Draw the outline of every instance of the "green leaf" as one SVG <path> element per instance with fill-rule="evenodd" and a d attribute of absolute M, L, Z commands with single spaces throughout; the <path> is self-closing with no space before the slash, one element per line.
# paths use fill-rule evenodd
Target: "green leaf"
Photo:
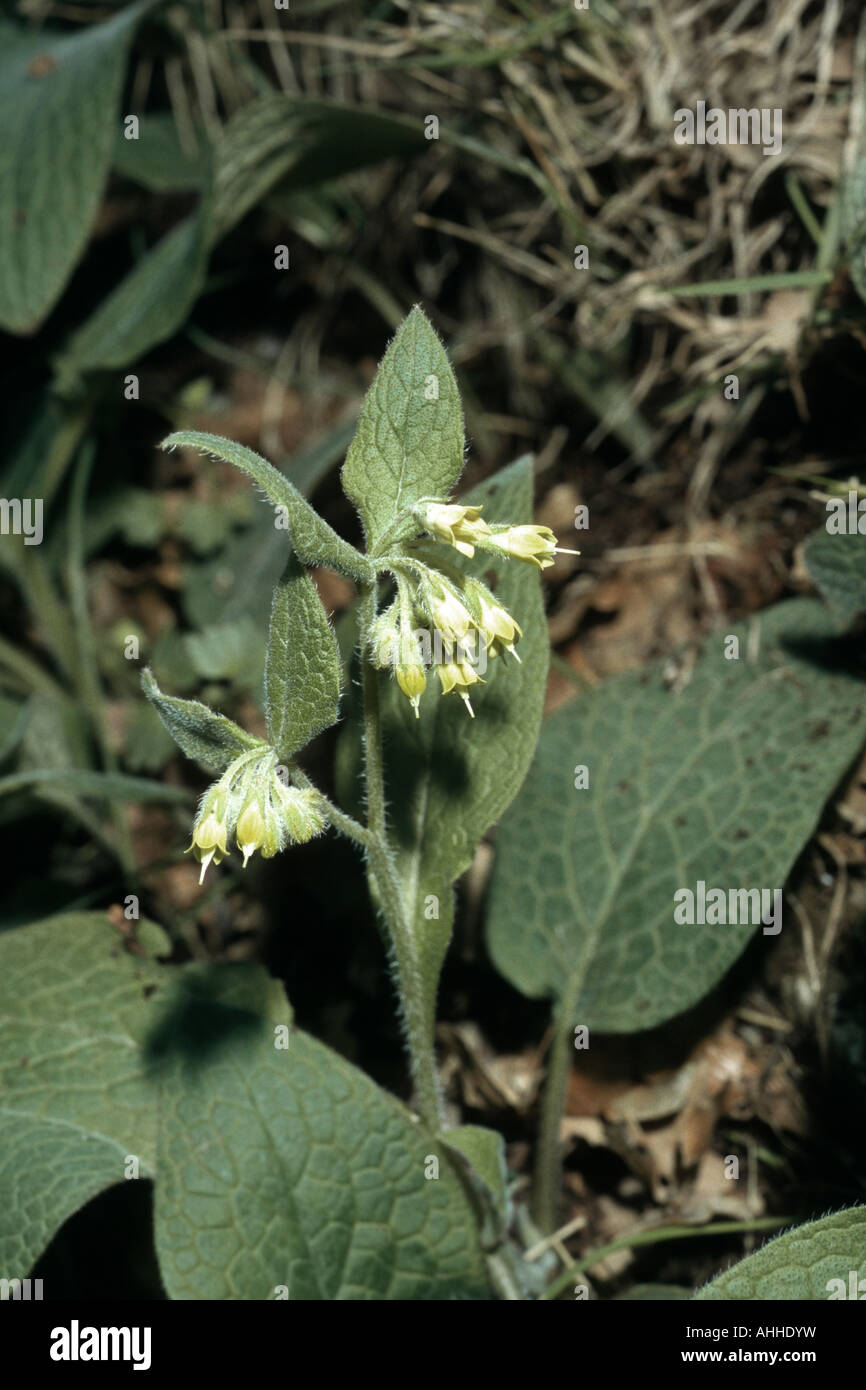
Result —
<path fill-rule="evenodd" d="M 84 248 L 100 202 L 109 168 L 128 49 L 134 30 L 151 3 L 131 5 L 111 19 L 70 33 L 41 29 L 34 31 L 8 21 L 0 23 L 0 126 L 4 132 L 0 160 L 0 327 L 16 334 L 35 330 L 57 302 Z"/>
<path fill-rule="evenodd" d="M 851 279 L 861 299 L 866 303 L 866 156 L 861 156 L 845 180 L 842 191 L 841 218 L 841 232 L 848 260 L 848 266 Z"/>
<path fill-rule="evenodd" d="M 98 1192 L 123 1179 L 125 1157 L 131 1153 L 139 1158 L 141 1177 L 152 1174 L 156 1153 L 157 1112 L 136 1050 L 149 1024 L 157 978 L 153 961 L 124 953 L 121 935 L 99 914 L 80 913 L 52 919 L 0 935 L 0 1116 L 5 1140 L 0 1149 L 0 1260 L 10 1276 L 24 1277 L 63 1222 Z"/>
<path fill-rule="evenodd" d="M 427 147 L 420 122 L 360 107 L 273 94 L 243 107 L 226 126 L 215 156 L 217 172 L 215 218 L 218 235 L 223 235 L 278 183 L 282 191 L 309 187 L 391 156 L 416 152 Z"/>
<path fill-rule="evenodd" d="M 211 771 L 222 773 L 237 756 L 259 746 L 263 751 L 268 747 L 263 741 L 246 732 L 226 717 L 217 714 L 199 701 L 181 699 L 163 695 L 148 667 L 142 673 L 142 687 L 166 728 L 184 753 Z"/>
<path fill-rule="evenodd" d="M 858 1289 L 859 1280 L 866 1277 L 866 1206 L 856 1206 L 805 1224 L 778 1236 L 719 1276 L 694 1295 L 696 1301 L 776 1301 L 781 1300 L 826 1301 L 832 1298 L 863 1298 Z"/>
<path fill-rule="evenodd" d="M 288 479 L 258 454 L 244 446 L 218 436 L 196 431 L 184 431 L 171 434 L 160 444 L 163 449 L 193 448 L 230 463 L 255 481 L 274 507 L 282 508 L 292 546 L 302 563 L 312 566 L 325 565 L 338 570 L 360 582 L 368 582 L 372 577 L 373 571 L 366 558 L 333 531 Z"/>
<path fill-rule="evenodd" d="M 213 624 L 199 632 L 185 634 L 183 639 L 191 666 L 200 679 L 210 681 L 232 681 L 242 688 L 260 692 L 264 666 L 261 633 L 250 617 L 233 622 Z"/>
<path fill-rule="evenodd" d="M 0 763 L 10 756 L 23 738 L 32 708 L 30 701 L 18 701 L 0 695 Z"/>
<path fill-rule="evenodd" d="M 67 1216 L 105 1186 L 124 1180 L 128 1155 L 139 1158 L 140 1175 L 155 1178 L 155 1241 L 165 1288 L 174 1299 L 270 1299 L 282 1285 L 297 1299 L 417 1299 L 486 1297 L 487 1289 L 470 1206 L 444 1150 L 399 1103 L 322 1045 L 295 1029 L 281 988 L 256 965 L 169 967 L 129 951 L 119 932 L 96 912 L 62 916 L 0 934 L 0 1107 L 5 1134 L 0 1167 L 0 1268 L 24 1276 Z M 157 929 L 138 924 L 139 945 L 165 955 L 168 945 Z M 439 1179 L 425 1177 L 431 1155 L 440 1159 Z"/>
<path fill-rule="evenodd" d="M 151 249 L 72 337 L 56 363 L 60 390 L 70 390 L 87 370 L 128 366 L 183 325 L 204 284 L 209 250 L 279 183 L 285 190 L 305 187 L 392 155 L 426 147 L 419 123 L 364 109 L 274 95 L 255 101 L 241 109 L 228 123 L 215 149 L 203 142 L 203 151 L 193 157 L 183 152 L 171 117 L 144 116 L 138 141 L 127 141 L 118 133 L 113 156 L 119 171 L 158 191 L 199 187 L 204 195 L 198 212 L 175 228 Z M 212 160 L 214 168 L 213 198 L 209 197 L 207 170 Z"/>
<path fill-rule="evenodd" d="M 635 1285 L 630 1289 L 620 1294 L 616 1295 L 613 1301 L 672 1301 L 687 1300 L 692 1297 L 689 1289 L 682 1286 L 661 1284 Z"/>
<path fill-rule="evenodd" d="M 496 596 L 523 629 L 519 664 L 499 657 L 489 662 L 482 686 L 473 687 L 474 720 L 456 695 L 443 696 L 432 673 L 416 720 L 408 701 L 389 674 L 381 675 L 385 775 L 395 867 L 402 888 L 407 920 L 417 934 L 430 1011 L 434 1008 L 436 983 L 451 933 L 453 910 L 452 884 L 470 864 L 481 836 L 502 814 L 519 789 L 531 761 L 541 721 L 549 652 L 538 571 L 529 565 L 476 555 L 475 561 L 456 559 L 468 573 L 487 573 Z M 483 505 L 486 520 L 528 523 L 532 515 L 532 463 L 525 456 L 468 494 L 465 502 Z"/>
<path fill-rule="evenodd" d="M 152 705 L 136 699 L 125 704 L 124 735 L 124 763 L 135 772 L 159 772 L 175 753 L 174 741 L 162 723 Z"/>
<path fill-rule="evenodd" d="M 202 132 L 196 132 L 200 147 L 196 154 L 188 153 L 181 144 L 173 116 L 168 113 L 147 113 L 140 118 L 139 139 L 126 139 L 122 128 L 118 130 L 114 144 L 113 167 L 120 174 L 138 183 L 151 192 L 161 193 L 200 189 L 206 185 L 208 160 L 202 158 L 201 146 Z"/>
<path fill-rule="evenodd" d="M 348 451 L 342 474 L 343 489 L 362 517 L 369 549 L 375 550 L 396 518 L 423 497 L 445 497 L 456 483 L 463 467 L 463 420 L 456 381 L 441 342 L 420 308 L 416 306 L 400 326 L 384 357 L 364 401 L 355 437 Z"/>
<path fill-rule="evenodd" d="M 83 374 L 95 370 L 130 367 L 153 347 L 173 335 L 187 317 L 203 286 L 207 265 L 209 222 L 208 200 L 204 201 L 195 214 L 182 221 L 149 250 L 99 305 L 82 326 L 76 330 L 55 360 L 58 388 L 63 393 L 75 387 Z"/>
<path fill-rule="evenodd" d="M 465 1125 L 446 1130 L 441 1137 L 449 1148 L 457 1151 L 469 1164 L 473 1173 L 483 1185 L 500 1220 L 506 1224 L 509 1218 L 510 1206 L 507 1188 L 507 1170 L 503 1136 L 497 1132 L 481 1126 Z"/>
<path fill-rule="evenodd" d="M 52 786 L 72 795 L 142 802 L 180 802 L 188 800 L 189 794 L 185 789 L 170 786 L 164 783 L 127 775 L 71 767 L 23 769 L 0 779 L 0 795 L 31 787 Z"/>
<path fill-rule="evenodd" d="M 866 536 L 856 533 L 831 534 L 823 527 L 808 538 L 804 547 L 804 561 L 817 587 L 844 625 L 866 610 Z"/>
<path fill-rule="evenodd" d="M 413 1124 L 406 1110 L 350 1065 L 301 1032 L 292 1032 L 287 1050 L 276 1050 L 272 1026 L 210 1010 L 188 1011 L 184 1025 L 200 1041 L 201 1061 L 190 1047 L 177 1049 L 163 1086 L 156 1197 L 157 1251 L 166 1289 L 174 1299 L 267 1299 L 283 1285 L 293 1300 L 421 1299 L 484 1296 L 485 1288 L 469 1205 L 440 1145 Z M 424 1178 L 428 1155 L 440 1158 L 439 1179 Z"/>
<path fill-rule="evenodd" d="M 708 638 L 683 689 L 675 694 L 664 685 L 665 662 L 613 679 L 562 708 L 546 723 L 525 789 L 499 829 L 488 909 L 487 940 L 495 965 L 515 986 L 530 996 L 559 998 L 569 1019 L 605 1031 L 631 1031 L 654 1026 L 691 1006 L 721 979 L 756 930 L 754 925 L 678 925 L 674 919 L 674 894 L 682 889 L 780 889 L 820 818 L 824 804 L 866 737 L 866 690 L 845 667 L 846 647 L 834 634 L 822 605 L 805 600 L 776 605 L 738 633 L 740 659 L 725 660 L 723 634 Z M 575 772 L 588 768 L 589 788 L 575 789 Z"/>
<path fill-rule="evenodd" d="M 336 722 L 338 717 L 341 667 L 335 635 L 315 586 L 297 559 L 292 555 L 274 592 L 269 631 L 265 676 L 265 698 L 269 741 L 281 758 L 287 761 L 319 732 Z"/>

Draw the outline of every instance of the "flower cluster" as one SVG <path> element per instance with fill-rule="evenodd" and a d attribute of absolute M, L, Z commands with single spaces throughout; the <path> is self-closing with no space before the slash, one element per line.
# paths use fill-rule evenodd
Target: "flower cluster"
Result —
<path fill-rule="evenodd" d="M 372 639 L 377 665 L 392 668 L 400 690 L 407 696 L 418 718 L 420 700 L 426 688 L 425 667 L 434 666 L 444 694 L 457 692 L 474 718 L 469 690 L 482 681 L 488 658 L 509 654 L 520 660 L 515 647 L 523 631 L 485 584 L 438 560 L 416 546 L 407 548 L 396 569 L 397 598 L 377 620 Z M 481 517 L 481 507 L 425 500 L 414 508 L 415 519 L 432 539 L 449 544 L 470 559 L 478 549 L 512 557 L 542 569 L 553 564 L 554 555 L 561 552 L 554 534 L 548 527 L 488 525 Z"/>
<path fill-rule="evenodd" d="M 326 824 L 322 799 L 315 790 L 286 785 L 279 774 L 276 753 L 266 745 L 236 757 L 218 781 L 212 784 L 202 797 L 189 848 L 201 865 L 200 883 L 210 863 L 218 864 L 229 854 L 228 839 L 234 833 L 245 867 L 254 851 L 259 850 L 264 858 L 271 858 L 291 843 L 304 843 L 322 831 Z"/>

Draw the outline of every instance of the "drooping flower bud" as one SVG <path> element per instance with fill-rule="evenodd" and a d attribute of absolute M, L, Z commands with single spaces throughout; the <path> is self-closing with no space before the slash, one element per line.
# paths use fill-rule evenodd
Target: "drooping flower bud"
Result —
<path fill-rule="evenodd" d="M 321 796 L 315 790 L 307 788 L 287 787 L 278 782 L 277 802 L 282 819 L 283 828 L 289 841 L 299 844 L 305 843 L 323 831 L 327 823 Z"/>
<path fill-rule="evenodd" d="M 436 670 L 442 686 L 443 695 L 456 690 L 467 707 L 470 716 L 474 718 L 474 712 L 467 691 L 476 683 L 484 683 L 473 667 L 466 662 L 450 662 L 437 665 Z"/>
<path fill-rule="evenodd" d="M 493 658 L 505 650 L 520 661 L 514 645 L 522 634 L 522 629 L 503 606 L 498 603 L 480 583 L 471 580 L 471 599 L 479 614 L 477 621 L 479 630 L 484 638 L 489 655 Z"/>
<path fill-rule="evenodd" d="M 256 797 L 253 797 L 244 807 L 238 819 L 236 830 L 237 843 L 243 854 L 243 867 L 246 868 L 250 856 L 265 844 L 267 836 L 267 825 Z"/>
<path fill-rule="evenodd" d="M 227 822 L 227 790 L 217 783 L 204 794 L 193 830 L 192 841 L 189 847 L 202 867 L 199 882 L 203 883 L 206 871 L 212 861 L 217 865 L 228 855 L 227 836 L 230 827 Z"/>
<path fill-rule="evenodd" d="M 395 601 L 375 619 L 371 631 L 370 648 L 374 664 L 381 669 L 395 666 L 400 658 L 402 632 L 399 603 Z"/>
<path fill-rule="evenodd" d="M 443 583 L 428 583 L 426 587 L 425 600 L 433 626 L 445 638 L 449 645 L 463 640 L 475 625 L 472 614 L 455 593 Z"/>
<path fill-rule="evenodd" d="M 426 688 L 426 677 L 423 667 L 419 664 L 405 664 L 395 667 L 395 673 L 396 679 L 401 690 L 409 699 L 417 719 L 420 717 L 420 699 Z"/>

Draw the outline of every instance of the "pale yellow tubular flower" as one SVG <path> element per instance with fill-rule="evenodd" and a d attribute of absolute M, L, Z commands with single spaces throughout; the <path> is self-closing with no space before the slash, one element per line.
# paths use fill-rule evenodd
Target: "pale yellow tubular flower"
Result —
<path fill-rule="evenodd" d="M 264 845 L 267 835 L 267 827 L 257 799 L 253 798 L 243 809 L 238 820 L 236 830 L 236 837 L 238 845 L 244 857 L 242 868 L 246 868 L 250 856 Z"/>
<path fill-rule="evenodd" d="M 475 625 L 472 614 L 456 595 L 443 586 L 435 588 L 431 586 L 428 596 L 429 611 L 434 627 L 451 643 L 461 641 Z"/>
<path fill-rule="evenodd" d="M 476 598 L 481 611 L 481 618 L 479 622 L 479 628 L 486 642 L 491 656 L 495 657 L 501 651 L 509 651 L 519 663 L 520 658 L 515 648 L 515 642 L 522 634 L 522 630 L 505 608 L 490 599 L 480 590 L 476 590 Z"/>
<path fill-rule="evenodd" d="M 227 837 L 229 829 L 228 792 L 223 782 L 219 781 L 211 786 L 202 797 L 193 828 L 192 839 L 187 851 L 192 852 L 202 867 L 199 882 L 203 883 L 207 868 L 212 861 L 217 865 L 228 854 Z"/>
<path fill-rule="evenodd" d="M 201 866 L 199 883 L 203 884 L 206 871 L 212 860 L 217 866 L 228 853 L 226 841 L 227 833 L 227 824 L 217 816 L 213 810 L 197 821 L 194 827 L 192 842 L 190 847 Z"/>
<path fill-rule="evenodd" d="M 559 553 L 576 554 L 581 552 L 559 547 L 556 542 L 556 536 L 550 528 L 538 525 L 519 525 L 500 532 L 490 534 L 486 539 L 486 545 L 495 547 L 511 557 L 532 564 L 542 570 L 554 564 L 554 556 Z"/>
<path fill-rule="evenodd" d="M 420 511 L 425 525 L 432 535 L 438 539 L 452 545 L 461 553 L 470 559 L 474 556 L 474 542 L 489 536 L 490 528 L 480 517 L 482 507 L 432 502 L 421 504 Z"/>
<path fill-rule="evenodd" d="M 409 699 L 416 718 L 420 717 L 420 699 L 426 688 L 426 677 L 423 667 L 419 665 L 400 665 L 395 668 L 395 674 L 397 682 L 401 690 Z"/>
<path fill-rule="evenodd" d="M 485 683 L 470 664 L 463 662 L 449 662 L 438 665 L 436 669 L 442 686 L 443 695 L 456 690 L 465 704 L 471 717 L 475 717 L 467 691 L 472 685 Z"/>

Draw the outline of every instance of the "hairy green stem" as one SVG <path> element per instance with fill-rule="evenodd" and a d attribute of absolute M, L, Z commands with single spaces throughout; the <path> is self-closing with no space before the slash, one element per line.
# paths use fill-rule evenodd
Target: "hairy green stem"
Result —
<path fill-rule="evenodd" d="M 370 635 L 376 612 L 376 585 L 372 584 L 362 590 L 360 606 L 361 652 L 363 676 L 365 774 L 367 803 L 367 853 L 368 871 L 375 888 L 393 952 L 398 988 L 402 1004 L 409 1059 L 417 1109 L 424 1120 L 436 1133 L 442 1124 L 440 1089 L 436 1067 L 431 1011 L 427 1007 L 425 986 L 414 925 L 407 918 L 387 836 L 378 673 L 371 660 Z"/>
<path fill-rule="evenodd" d="M 546 1235 L 556 1230 L 561 1182 L 561 1158 L 560 1127 L 565 1105 L 567 1087 L 572 1055 L 572 1036 L 573 1018 L 582 982 L 578 977 L 554 1010 L 552 1025 L 553 1029 L 542 1100 L 531 1205 L 533 1220 Z"/>

